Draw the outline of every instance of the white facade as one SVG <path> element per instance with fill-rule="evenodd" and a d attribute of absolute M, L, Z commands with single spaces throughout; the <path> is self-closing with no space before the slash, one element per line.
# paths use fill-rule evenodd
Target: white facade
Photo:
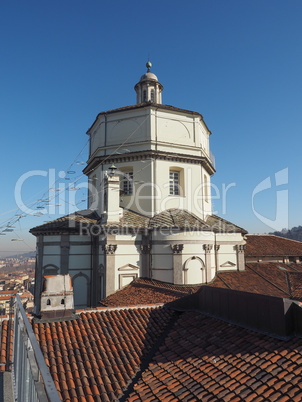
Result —
<path fill-rule="evenodd" d="M 97 305 L 98 301 L 124 286 L 137 277 L 146 277 L 177 284 L 197 284 L 210 282 L 220 270 L 244 270 L 244 230 L 212 215 L 210 180 L 215 171 L 209 144 L 210 133 L 201 114 L 162 104 L 162 86 L 150 70 L 151 64 L 147 62 L 148 71 L 135 86 L 138 104 L 100 113 L 87 133 L 90 139 L 90 154 L 84 173 L 88 176 L 90 187 L 88 209 L 80 218 L 95 229 L 97 233 L 92 233 L 91 228 L 71 232 L 69 225 L 55 227 L 47 224 L 31 230 L 38 238 L 38 258 L 36 282 L 48 274 L 70 274 L 74 291 L 75 308 Z M 39 298 L 39 285 L 35 296 Z M 88 212 L 92 214 L 88 220 Z"/>
<path fill-rule="evenodd" d="M 147 104 L 143 109 L 119 112 L 109 115 L 100 115 L 90 130 L 90 156 L 86 170 L 91 186 L 90 208 L 102 209 L 103 198 L 99 184 L 105 172 L 110 166 L 114 160 L 122 177 L 125 172 L 133 172 L 133 193 L 131 197 L 126 195 L 121 198 L 120 206 L 151 216 L 169 208 L 178 208 L 187 209 L 203 219 L 211 212 L 211 196 L 210 177 L 215 171 L 210 158 L 209 141 L 210 133 L 200 115 L 187 115 L 168 110 L 157 110 L 156 106 Z M 180 182 L 180 194 L 176 196 L 169 196 L 169 174 L 170 170 L 179 172 Z M 94 163 L 97 158 L 105 162 L 94 168 Z"/>

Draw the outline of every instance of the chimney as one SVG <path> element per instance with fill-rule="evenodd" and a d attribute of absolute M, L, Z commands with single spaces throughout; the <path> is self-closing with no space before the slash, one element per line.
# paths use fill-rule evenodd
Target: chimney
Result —
<path fill-rule="evenodd" d="M 72 284 L 70 275 L 49 275 L 44 277 L 44 281 L 43 290 L 41 294 L 41 307 L 40 311 L 42 320 L 46 320 L 53 319 L 57 320 L 64 319 L 64 320 L 68 319 L 73 318 L 74 303 L 73 292 Z"/>
<path fill-rule="evenodd" d="M 119 176 L 115 174 L 116 167 L 113 165 L 109 168 L 110 172 L 106 172 L 105 178 L 104 189 L 104 218 L 103 222 L 108 224 L 113 223 L 118 223 L 122 213 L 122 209 L 119 207 L 120 199 L 120 180 Z"/>

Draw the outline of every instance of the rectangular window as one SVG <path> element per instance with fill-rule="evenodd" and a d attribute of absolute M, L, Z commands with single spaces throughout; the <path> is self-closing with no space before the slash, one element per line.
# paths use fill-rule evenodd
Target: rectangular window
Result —
<path fill-rule="evenodd" d="M 172 195 L 178 195 L 180 194 L 179 187 L 179 172 L 175 171 L 170 171 L 169 178 L 169 194 Z"/>
<path fill-rule="evenodd" d="M 151 102 L 154 102 L 154 91 L 152 88 L 151 93 Z"/>
<path fill-rule="evenodd" d="M 133 172 L 124 172 L 124 177 L 122 181 L 122 186 L 123 194 L 126 195 L 132 195 L 133 193 Z"/>

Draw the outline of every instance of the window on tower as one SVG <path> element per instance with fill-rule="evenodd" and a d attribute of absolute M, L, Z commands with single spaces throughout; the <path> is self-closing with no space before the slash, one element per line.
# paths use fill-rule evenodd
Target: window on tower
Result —
<path fill-rule="evenodd" d="M 123 193 L 123 195 L 132 195 L 133 193 L 133 171 L 123 172 L 123 178 L 121 182 L 121 189 Z"/>
<path fill-rule="evenodd" d="M 154 102 L 154 89 L 152 89 L 151 92 L 151 102 Z"/>
<path fill-rule="evenodd" d="M 178 171 L 170 170 L 169 175 L 169 194 L 172 195 L 180 195 L 180 190 L 179 173 Z"/>
<path fill-rule="evenodd" d="M 143 92 L 143 102 L 146 102 L 147 100 L 147 92 L 145 89 Z"/>

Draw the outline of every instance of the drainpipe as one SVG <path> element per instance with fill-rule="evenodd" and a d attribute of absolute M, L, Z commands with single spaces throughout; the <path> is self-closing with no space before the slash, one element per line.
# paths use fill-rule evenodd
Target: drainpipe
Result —
<path fill-rule="evenodd" d="M 150 230 L 149 233 L 149 242 L 151 249 L 150 247 L 149 260 L 149 274 L 151 281 L 153 278 L 153 267 L 152 250 L 152 230 Z"/>
<path fill-rule="evenodd" d="M 216 240 L 216 233 L 214 233 L 214 239 L 215 237 L 214 245 L 215 261 L 215 276 L 217 275 L 218 267 L 218 252 Z"/>
<path fill-rule="evenodd" d="M 158 108 L 155 108 L 155 147 L 155 151 L 156 153 L 158 149 L 157 142 L 158 135 L 157 128 L 157 114 Z M 157 170 L 156 168 L 157 160 L 156 155 L 153 161 L 152 160 L 153 166 L 153 184 L 156 177 Z M 155 196 L 154 198 L 154 188 L 152 185 L 152 197 L 154 201 L 153 209 L 154 215 L 157 211 L 156 210 L 156 203 L 157 201 Z M 150 135 L 151 137 L 151 132 Z"/>

